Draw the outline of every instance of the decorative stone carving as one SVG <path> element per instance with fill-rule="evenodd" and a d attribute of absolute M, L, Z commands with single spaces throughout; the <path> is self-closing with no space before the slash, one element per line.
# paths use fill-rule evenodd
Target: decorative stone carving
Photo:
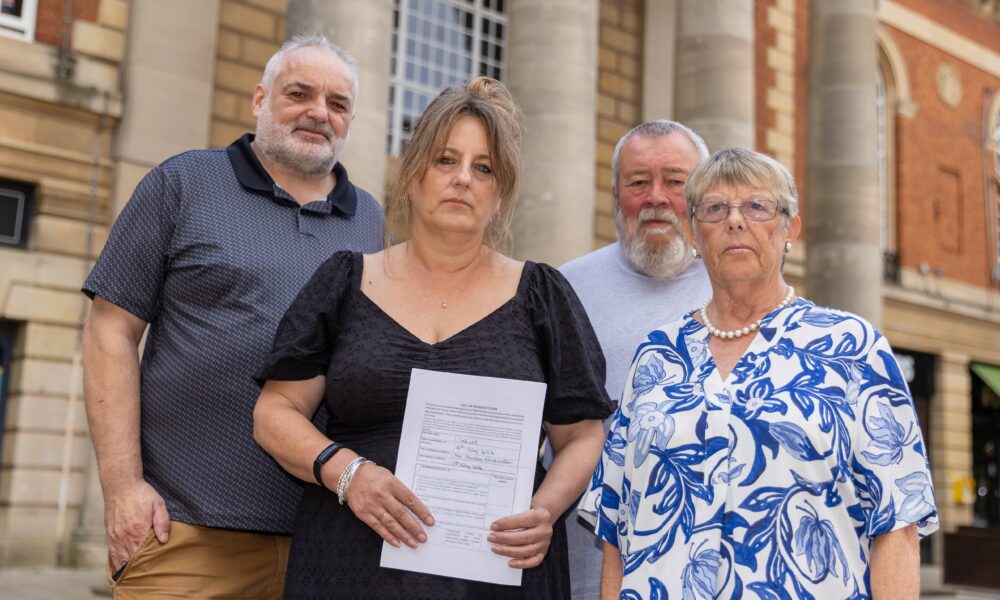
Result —
<path fill-rule="evenodd" d="M 949 108 L 956 108 L 962 100 L 962 85 L 959 73 L 953 65 L 946 63 L 942 63 L 938 68 L 936 77 L 937 89 L 942 102 Z"/>

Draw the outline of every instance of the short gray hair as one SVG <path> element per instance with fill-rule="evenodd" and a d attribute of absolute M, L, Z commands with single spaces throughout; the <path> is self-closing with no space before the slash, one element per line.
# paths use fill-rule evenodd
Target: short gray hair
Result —
<path fill-rule="evenodd" d="M 612 176 L 612 191 L 616 204 L 618 200 L 618 180 L 620 153 L 627 142 L 634 136 L 639 135 L 653 139 L 661 138 L 673 133 L 679 133 L 685 135 L 693 144 L 697 150 L 700 162 L 708 158 L 710 153 L 707 146 L 701 137 L 688 127 L 678 122 L 664 119 L 642 122 L 630 130 L 620 138 L 614 149 L 611 162 Z"/>
<path fill-rule="evenodd" d="M 741 147 L 731 147 L 718 151 L 699 165 L 689 176 L 684 189 L 684 193 L 689 213 L 692 217 L 696 205 L 709 190 L 721 184 L 739 184 L 766 190 L 774 194 L 782 211 L 790 218 L 798 214 L 797 192 L 793 177 L 786 167 L 770 156 Z"/>
<path fill-rule="evenodd" d="M 351 105 L 352 114 L 357 103 L 359 80 L 357 69 L 357 61 L 353 55 L 341 46 L 332 42 L 325 36 L 318 33 L 293 36 L 282 45 L 279 50 L 272 55 L 266 64 L 260 83 L 267 91 L 271 89 L 287 55 L 295 50 L 312 47 L 325 49 L 333 53 L 346 63 L 352 78 L 353 101 Z"/>

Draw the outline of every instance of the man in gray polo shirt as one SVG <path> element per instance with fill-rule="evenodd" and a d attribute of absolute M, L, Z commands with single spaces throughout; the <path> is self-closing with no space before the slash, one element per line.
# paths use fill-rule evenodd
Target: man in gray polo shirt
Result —
<path fill-rule="evenodd" d="M 110 569 L 117 598 L 172 596 L 254 598 L 280 598 L 294 517 L 301 492 L 300 483 L 283 472 L 252 440 L 252 409 L 260 390 L 252 377 L 269 348 L 279 320 L 303 284 L 323 261 L 341 248 L 371 253 L 382 248 L 384 223 L 380 206 L 368 193 L 352 185 L 339 159 L 353 118 L 358 85 L 355 61 L 347 52 L 320 36 L 293 38 L 270 59 L 252 98 L 258 127 L 225 149 L 190 151 L 157 165 L 142 181 L 120 215 L 83 291 L 95 301 L 83 337 L 86 406 L 104 494 Z M 148 335 L 140 366 L 137 345 L 148 324 Z"/>
<path fill-rule="evenodd" d="M 701 305 L 711 294 L 708 276 L 700 260 L 695 260 L 681 230 L 687 214 L 683 188 L 688 175 L 709 153 L 703 140 L 690 129 L 676 122 L 661 120 L 642 123 L 625 134 L 616 145 L 612 159 L 612 189 L 615 202 L 618 242 L 566 263 L 560 269 L 573 286 L 587 312 L 599 339 L 607 364 L 606 388 L 611 398 L 620 399 L 635 349 L 650 331 Z M 568 535 L 573 600 L 598 599 L 602 556 L 600 542 L 593 533 L 581 526 L 569 526 Z"/>

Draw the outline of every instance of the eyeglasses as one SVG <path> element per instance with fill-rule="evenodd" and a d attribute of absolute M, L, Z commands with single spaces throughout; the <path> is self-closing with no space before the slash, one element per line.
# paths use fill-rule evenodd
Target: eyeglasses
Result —
<path fill-rule="evenodd" d="M 738 204 L 732 204 L 723 200 L 709 198 L 704 200 L 695 207 L 692 213 L 697 220 L 708 223 L 715 223 L 720 222 L 728 218 L 731 209 L 737 208 L 747 221 L 767 221 L 773 219 L 780 212 L 787 215 L 787 209 L 780 207 L 776 201 L 764 198 L 751 197 Z"/>

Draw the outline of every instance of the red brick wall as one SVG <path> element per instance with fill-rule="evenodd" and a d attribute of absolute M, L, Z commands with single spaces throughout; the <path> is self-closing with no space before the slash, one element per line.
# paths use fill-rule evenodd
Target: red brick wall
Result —
<path fill-rule="evenodd" d="M 910 80 L 912 99 L 918 107 L 915 118 L 900 117 L 897 121 L 897 226 L 900 261 L 903 266 L 913 268 L 925 261 L 932 270 L 942 268 L 944 277 L 980 286 L 988 286 L 991 251 L 988 247 L 984 181 L 984 105 L 989 93 L 1000 89 L 1000 80 L 897 30 L 888 28 L 903 56 Z M 981 28 L 973 22 L 987 23 L 960 5 L 929 0 L 910 0 L 906 4 L 923 5 L 932 10 L 926 16 L 944 17 L 940 5 L 947 4 L 956 31 L 968 36 Z M 960 104 L 954 110 L 945 105 L 939 95 L 936 81 L 938 69 L 945 62 L 956 69 L 961 80 L 962 96 Z M 1000 44 L 1000 27 L 990 24 L 996 40 Z"/>
<path fill-rule="evenodd" d="M 916 268 L 925 260 L 932 269 L 941 268 L 944 277 L 980 286 L 989 286 L 990 258 L 994 250 L 989 248 L 984 195 L 982 138 L 984 123 L 984 102 L 989 89 L 1000 94 L 1000 81 L 939 50 L 894 29 L 888 28 L 903 55 L 911 85 L 911 95 L 918 108 L 915 118 L 898 117 L 896 133 L 897 203 L 897 242 L 901 266 Z M 808 193 L 806 189 L 808 72 L 808 2 L 796 2 L 795 164 L 793 171 L 799 189 L 802 209 L 808 210 Z M 953 0 L 897 0 L 900 4 L 1000 53 L 1000 27 Z M 960 105 L 953 110 L 945 106 L 937 92 L 937 69 L 945 61 L 959 72 L 963 93 Z M 774 0 L 761 0 L 757 6 L 758 62 L 757 69 L 758 81 L 768 85 L 761 46 L 768 43 L 771 35 L 762 14 Z M 760 84 L 757 90 L 757 140 L 774 117 L 763 103 Z"/>
<path fill-rule="evenodd" d="M 65 0 L 39 0 L 37 11 L 35 38 L 37 42 L 59 46 L 62 40 L 63 22 L 65 11 Z M 97 20 L 98 7 L 100 0 L 74 0 L 72 14 L 74 20 L 78 19 L 93 22 Z"/>
<path fill-rule="evenodd" d="M 995 51 L 1000 51 L 1000 32 L 997 25 L 980 16 L 969 7 L 955 0 L 893 0 L 898 4 L 917 12 L 935 22 Z"/>
<path fill-rule="evenodd" d="M 795 78 L 796 82 L 795 97 L 794 136 L 795 158 L 793 173 L 798 190 L 800 214 L 804 221 L 808 208 L 807 170 L 808 82 L 809 78 L 808 65 L 809 48 L 808 43 L 809 11 L 809 2 L 796 1 L 795 20 Z M 800 239 L 805 240 L 805 227 L 802 227 Z"/>

